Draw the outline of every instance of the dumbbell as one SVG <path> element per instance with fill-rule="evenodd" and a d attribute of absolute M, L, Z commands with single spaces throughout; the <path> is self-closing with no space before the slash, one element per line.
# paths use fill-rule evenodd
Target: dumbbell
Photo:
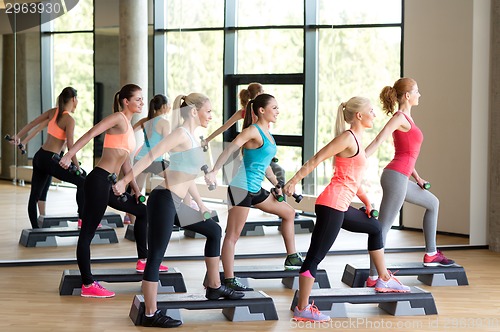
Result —
<path fill-rule="evenodd" d="M 303 196 L 299 194 L 293 193 L 292 195 L 294 198 L 296 202 L 296 203 L 300 203 L 303 198 Z M 280 181 L 276 186 L 276 188 L 282 188 L 284 185 L 285 184 Z"/>
<path fill-rule="evenodd" d="M 144 195 L 140 195 L 138 198 L 138 200 L 140 203 L 144 203 L 146 201 L 146 197 Z"/>
<path fill-rule="evenodd" d="M 428 190 L 431 188 L 431 184 L 429 182 L 425 182 L 423 185 L 423 189 Z"/>
<path fill-rule="evenodd" d="M 210 219 L 212 217 L 211 212 L 207 211 L 206 211 L 201 215 L 203 215 L 203 219 L 206 220 Z"/>
<path fill-rule="evenodd" d="M 283 202 L 284 200 L 284 196 L 277 193 L 276 190 L 280 188 L 278 183 L 278 185 L 274 188 L 270 188 L 272 189 L 270 190 L 273 195 L 278 202 Z"/>
<path fill-rule="evenodd" d="M 273 157 L 271 161 L 275 163 L 276 163 L 280 160 L 276 157 Z"/>
<path fill-rule="evenodd" d="M 375 209 L 372 209 L 370 212 L 370 216 L 373 218 L 378 218 L 379 214 L 379 211 Z M 362 207 L 360 207 L 359 210 L 366 213 L 366 207 L 364 206 Z"/>
<path fill-rule="evenodd" d="M 113 184 L 116 184 L 117 182 L 117 175 L 114 173 L 112 173 L 108 175 L 107 180 Z M 119 201 L 123 203 L 125 203 L 128 199 L 128 198 L 125 194 L 121 194 L 118 198 Z"/>
<path fill-rule="evenodd" d="M 201 169 L 205 174 L 205 175 L 208 174 L 208 167 L 206 164 L 202 166 Z M 209 190 L 211 191 L 216 189 L 216 184 L 209 184 L 208 187 Z"/>
<path fill-rule="evenodd" d="M 208 150 L 208 146 L 202 145 L 203 152 L 206 152 Z M 201 136 L 199 137 L 202 143 L 204 140 L 204 136 Z"/>
<path fill-rule="evenodd" d="M 86 172 L 82 172 L 72 163 L 69 164 L 68 170 L 69 172 L 77 175 L 78 176 L 82 175 Z M 59 163 L 61 159 L 61 157 L 59 154 L 55 153 L 52 156 L 52 160 L 56 161 L 55 162 Z"/>
<path fill-rule="evenodd" d="M 21 152 L 21 154 L 26 154 L 25 146 L 21 143 L 20 143 L 17 145 Z M 6 135 L 5 135 L 4 139 L 8 141 L 13 141 L 14 139 L 8 134 Z"/>

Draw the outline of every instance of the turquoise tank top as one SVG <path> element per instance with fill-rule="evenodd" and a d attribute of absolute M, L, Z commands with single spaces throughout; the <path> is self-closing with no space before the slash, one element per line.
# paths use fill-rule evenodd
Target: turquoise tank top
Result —
<path fill-rule="evenodd" d="M 231 182 L 231 186 L 239 187 L 252 193 L 258 192 L 261 188 L 261 184 L 265 177 L 265 171 L 270 164 L 272 159 L 276 154 L 277 148 L 274 140 L 271 142 L 257 124 L 252 124 L 258 129 L 263 141 L 263 145 L 255 149 L 249 149 L 243 148 L 243 161 L 238 170 L 237 173 Z"/>
<path fill-rule="evenodd" d="M 137 154 L 135 158 L 137 159 L 141 159 L 147 155 L 153 147 L 157 145 L 164 137 L 159 133 L 155 129 L 158 122 L 161 118 L 160 117 L 156 117 L 150 121 L 152 122 L 146 125 L 151 127 L 151 135 L 149 138 L 147 135 L 147 130 L 143 130 L 144 138 L 144 144 Z M 161 156 L 154 160 L 157 161 L 162 161 L 163 157 Z"/>
<path fill-rule="evenodd" d="M 174 152 L 169 152 L 170 160 L 169 171 L 176 171 L 194 175 L 197 175 L 201 170 L 201 168 L 205 163 L 204 153 L 201 147 L 188 130 L 183 127 L 180 127 L 187 133 L 191 140 L 192 146 L 190 149 L 184 151 Z"/>

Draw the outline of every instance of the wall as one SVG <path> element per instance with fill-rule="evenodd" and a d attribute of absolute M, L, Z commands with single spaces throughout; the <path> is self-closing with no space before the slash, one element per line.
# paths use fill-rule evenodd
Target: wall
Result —
<path fill-rule="evenodd" d="M 470 244 L 486 244 L 487 212 L 488 127 L 489 45 L 489 0 L 406 0 L 405 5 L 404 58 L 404 75 L 417 79 L 421 94 L 420 105 L 412 109 L 412 116 L 424 133 L 425 138 L 416 168 L 421 177 L 432 183 L 432 191 L 440 200 L 439 231 L 470 235 Z M 403 211 L 404 219 L 403 224 L 409 227 L 422 228 L 423 209 L 406 204 Z"/>

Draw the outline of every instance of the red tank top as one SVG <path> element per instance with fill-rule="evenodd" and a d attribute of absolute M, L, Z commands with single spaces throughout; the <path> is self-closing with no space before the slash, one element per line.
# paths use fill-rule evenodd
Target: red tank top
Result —
<path fill-rule="evenodd" d="M 334 157 L 335 163 L 335 167 L 334 174 L 329 184 L 319 196 L 316 201 L 316 204 L 327 206 L 340 211 L 347 211 L 349 206 L 357 192 L 361 183 L 366 166 L 366 157 L 364 149 L 359 149 L 359 144 L 353 133 L 349 130 L 356 140 L 358 147 L 358 152 L 355 156 L 347 158 L 336 156 Z"/>
<path fill-rule="evenodd" d="M 402 112 L 396 112 L 403 114 L 409 122 L 411 126 L 410 130 L 407 132 L 397 130 L 393 132 L 393 136 L 395 151 L 395 155 L 393 159 L 385 168 L 399 172 L 409 177 L 412 173 L 415 167 L 415 164 L 419 154 L 421 145 L 423 141 L 423 135 L 421 131 L 412 120 L 409 116 Z"/>

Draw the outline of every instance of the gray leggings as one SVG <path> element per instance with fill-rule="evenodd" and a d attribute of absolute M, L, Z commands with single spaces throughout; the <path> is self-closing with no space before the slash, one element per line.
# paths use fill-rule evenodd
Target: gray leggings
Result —
<path fill-rule="evenodd" d="M 437 250 L 436 245 L 436 236 L 439 207 L 439 201 L 437 197 L 429 191 L 423 189 L 417 184 L 409 180 L 407 176 L 403 174 L 393 170 L 384 169 L 380 180 L 383 192 L 383 195 L 380 207 L 379 221 L 381 225 L 384 244 L 385 246 L 388 233 L 397 215 L 405 201 L 426 208 L 423 220 L 423 231 L 425 239 L 426 252 L 433 252 Z M 370 275 L 378 275 L 372 261 L 370 264 Z"/>

